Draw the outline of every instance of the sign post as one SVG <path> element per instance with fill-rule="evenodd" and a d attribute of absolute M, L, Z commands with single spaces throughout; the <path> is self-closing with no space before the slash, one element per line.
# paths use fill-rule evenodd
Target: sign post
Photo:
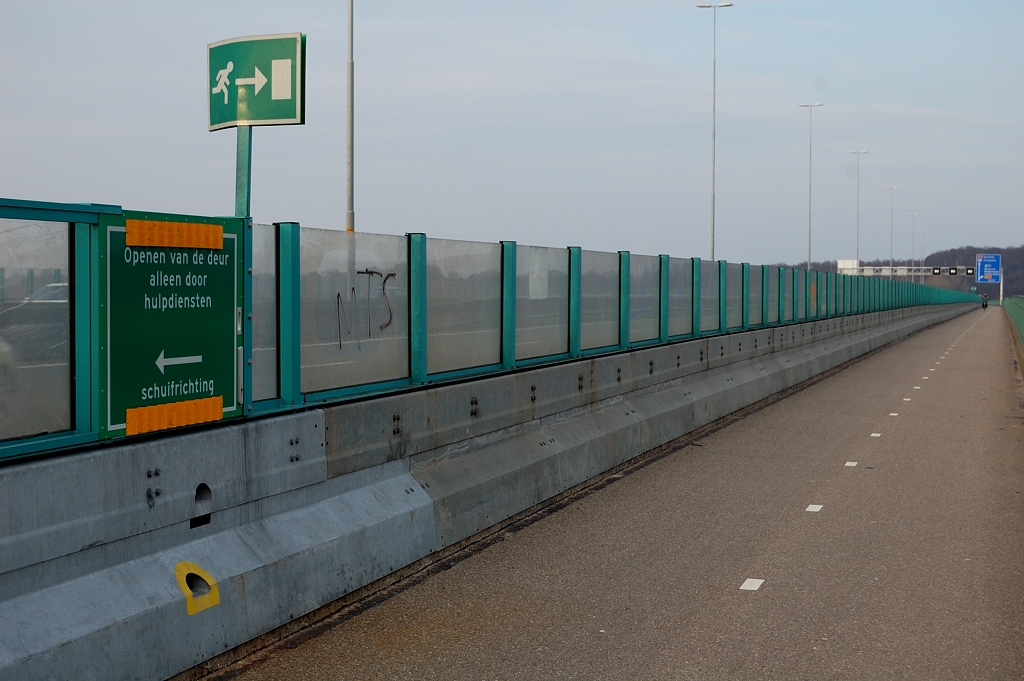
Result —
<path fill-rule="evenodd" d="M 236 180 L 235 216 L 248 218 L 250 210 L 252 125 L 304 125 L 305 107 L 305 35 L 297 33 L 235 38 L 208 45 L 209 131 L 237 127 Z"/>

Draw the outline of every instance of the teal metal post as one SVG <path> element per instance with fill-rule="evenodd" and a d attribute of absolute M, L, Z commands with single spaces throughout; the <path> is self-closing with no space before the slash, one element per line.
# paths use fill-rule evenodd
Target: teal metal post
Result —
<path fill-rule="evenodd" d="M 73 299 L 74 345 L 74 368 L 72 393 L 69 397 L 73 400 L 75 420 L 73 426 L 74 430 L 81 434 L 90 432 L 93 424 L 93 378 L 98 375 L 91 372 L 93 344 L 92 339 L 92 303 L 91 286 L 92 272 L 95 268 L 90 259 L 91 251 L 91 225 L 84 223 L 74 223 L 72 227 L 73 249 L 72 273 L 74 278 Z"/>
<path fill-rule="evenodd" d="M 813 277 L 813 271 L 806 271 L 803 276 L 804 286 L 804 318 L 809 321 L 812 317 L 811 313 L 812 307 L 812 290 L 811 281 Z M 815 289 L 814 293 L 817 293 Z"/>
<path fill-rule="evenodd" d="M 824 281 L 825 289 L 825 316 L 828 317 L 834 316 L 834 297 L 835 293 L 834 284 L 834 274 L 830 273 L 824 273 L 822 277 Z"/>
<path fill-rule="evenodd" d="M 251 208 L 251 158 L 252 130 L 251 126 L 237 126 L 235 210 L 235 217 L 249 217 Z"/>
<path fill-rule="evenodd" d="M 799 306 L 799 281 L 800 279 L 798 270 L 794 268 L 791 271 L 791 276 L 792 284 L 791 288 L 792 292 L 791 309 L 792 315 L 792 319 L 795 323 L 799 318 L 798 310 Z"/>
<path fill-rule="evenodd" d="M 666 343 L 669 337 L 670 291 L 670 256 L 663 254 L 659 256 L 660 269 L 659 298 L 659 342 Z"/>
<path fill-rule="evenodd" d="M 582 251 L 580 247 L 569 247 L 569 352 L 571 357 L 581 357 L 581 307 L 582 303 L 581 286 L 581 255 Z"/>
<path fill-rule="evenodd" d="M 723 260 L 717 260 L 719 285 L 719 332 L 725 332 L 727 329 L 727 314 L 728 310 L 727 285 L 727 276 L 728 270 L 727 265 L 727 261 Z"/>
<path fill-rule="evenodd" d="M 427 383 L 427 285 L 426 262 L 426 235 L 421 233 L 408 234 L 409 246 L 409 284 L 410 306 L 410 365 L 411 381 L 415 386 Z"/>
<path fill-rule="evenodd" d="M 777 297 L 778 319 L 778 324 L 783 324 L 785 321 L 785 291 L 784 286 L 786 274 L 786 267 L 779 267 L 778 272 L 778 290 Z"/>
<path fill-rule="evenodd" d="M 296 223 L 278 223 L 279 261 L 278 265 L 279 335 L 278 363 L 280 380 L 280 396 L 284 405 L 293 407 L 300 406 L 303 402 L 301 387 L 301 283 L 300 260 L 300 225 Z"/>
<path fill-rule="evenodd" d="M 630 253 L 626 251 L 619 251 L 619 349 L 628 349 L 630 341 Z"/>
<path fill-rule="evenodd" d="M 501 347 L 502 367 L 507 370 L 514 368 L 515 358 L 516 341 L 517 259 L 517 246 L 515 241 L 501 241 L 502 261 L 502 340 Z"/>
<path fill-rule="evenodd" d="M 243 359 L 242 376 L 243 414 L 248 414 L 252 412 L 252 385 L 253 311 L 252 307 L 253 299 L 253 267 L 252 250 L 253 240 L 251 219 L 245 219 L 244 224 L 242 238 L 244 270 L 243 275 L 243 304 L 242 344 Z"/>
<path fill-rule="evenodd" d="M 701 333 L 701 258 L 691 258 L 692 290 L 691 301 L 692 323 L 692 333 L 694 337 L 699 337 Z"/>
<path fill-rule="evenodd" d="M 98 265 L 100 261 L 101 244 L 105 236 L 98 225 L 90 225 L 89 234 L 89 252 L 88 256 L 89 268 L 88 290 L 90 291 L 91 301 L 88 307 L 90 353 L 88 363 L 92 383 L 90 387 L 90 411 L 91 415 L 90 432 L 98 434 L 100 427 L 100 363 L 101 359 L 100 338 L 100 273 Z"/>
<path fill-rule="evenodd" d="M 814 316 L 816 320 L 826 315 L 822 310 L 822 300 L 827 300 L 827 292 L 821 271 L 814 271 L 815 285 Z M 827 305 L 825 311 L 827 314 Z"/>
<path fill-rule="evenodd" d="M 749 328 L 750 282 L 750 267 L 749 263 L 742 263 L 742 270 L 741 284 L 742 288 L 741 302 L 742 310 L 742 328 L 745 330 Z"/>
<path fill-rule="evenodd" d="M 762 322 L 761 326 L 769 326 L 769 292 L 770 270 L 769 266 L 761 266 L 762 286 Z"/>

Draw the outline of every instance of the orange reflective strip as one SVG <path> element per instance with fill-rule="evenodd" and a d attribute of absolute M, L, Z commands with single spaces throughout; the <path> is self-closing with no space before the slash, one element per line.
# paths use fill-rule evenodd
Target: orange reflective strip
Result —
<path fill-rule="evenodd" d="M 144 407 L 133 408 L 126 410 L 126 435 L 132 435 L 221 420 L 223 413 L 223 398 L 219 396 Z"/>
<path fill-rule="evenodd" d="M 218 224 L 206 224 L 151 221 L 128 219 L 126 223 L 126 246 L 172 247 L 187 248 L 223 249 L 223 226 Z"/>

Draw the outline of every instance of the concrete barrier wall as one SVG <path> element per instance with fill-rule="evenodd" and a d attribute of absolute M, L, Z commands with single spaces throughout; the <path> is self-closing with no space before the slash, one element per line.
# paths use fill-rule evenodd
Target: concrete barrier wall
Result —
<path fill-rule="evenodd" d="M 540 503 L 642 453 L 874 349 L 974 308 L 975 305 L 910 308 L 712 337 L 269 418 L 0 468 L 0 680 L 63 679 L 168 679 Z"/>

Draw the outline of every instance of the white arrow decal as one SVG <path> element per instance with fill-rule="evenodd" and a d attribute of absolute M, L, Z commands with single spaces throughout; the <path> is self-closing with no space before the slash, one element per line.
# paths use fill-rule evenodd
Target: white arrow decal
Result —
<path fill-rule="evenodd" d="M 162 350 L 156 361 L 156 365 L 162 374 L 164 373 L 164 367 L 167 366 L 200 363 L 202 362 L 202 356 L 190 356 L 174 358 L 164 358 L 164 351 Z"/>
<path fill-rule="evenodd" d="M 255 94 L 258 94 L 262 88 L 267 82 L 268 79 L 264 76 L 260 70 L 256 66 L 254 78 L 237 78 L 234 83 L 240 88 L 244 85 L 255 85 Z"/>

